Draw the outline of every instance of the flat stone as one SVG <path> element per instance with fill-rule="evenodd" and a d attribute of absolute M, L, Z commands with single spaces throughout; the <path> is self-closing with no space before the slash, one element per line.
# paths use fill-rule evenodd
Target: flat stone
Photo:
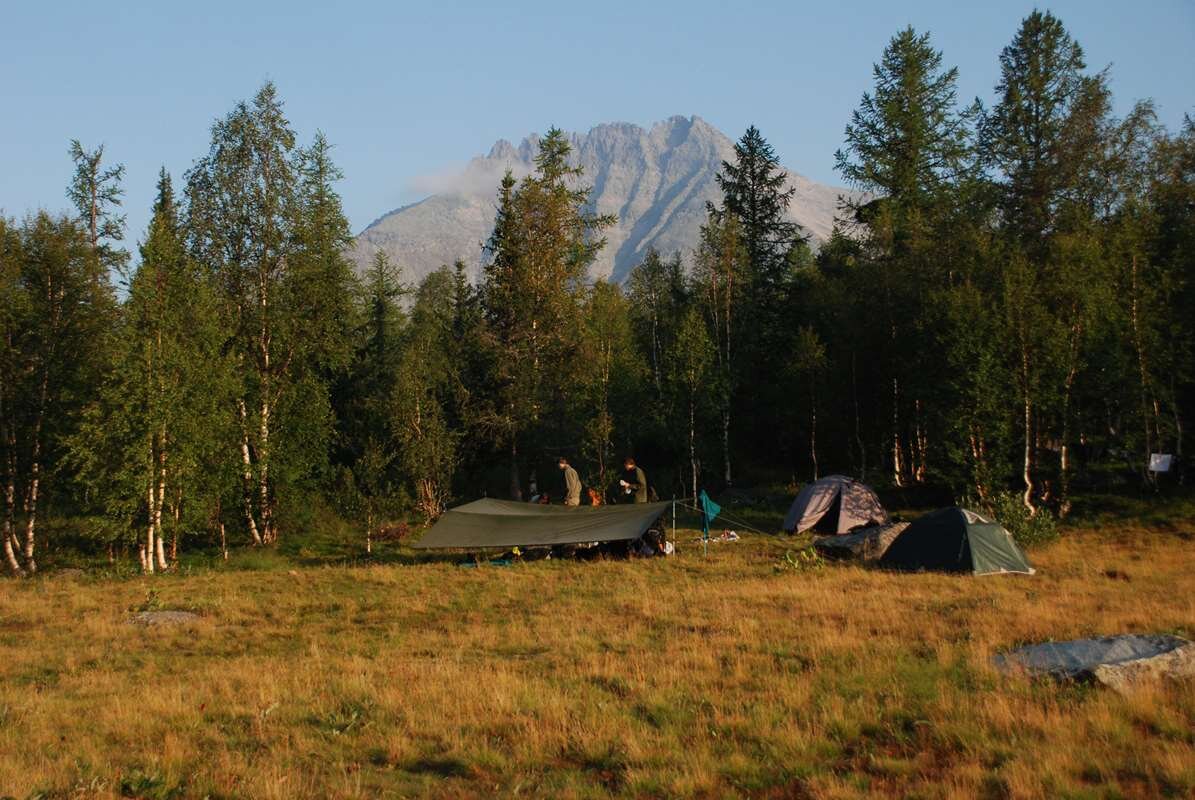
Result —
<path fill-rule="evenodd" d="M 200 615 L 191 612 L 176 610 L 166 610 L 162 611 L 145 611 L 134 614 L 130 621 L 133 624 L 148 626 L 177 625 L 191 623 L 200 620 Z"/>
<path fill-rule="evenodd" d="M 1022 647 L 994 657 L 992 662 L 1004 672 L 1018 672 L 1084 682 L 1097 682 L 1118 691 L 1124 691 L 1138 684 L 1166 678 L 1178 679 L 1195 677 L 1195 643 L 1181 637 L 1166 635 L 1123 635 L 1058 642 L 1050 642 Z"/>
<path fill-rule="evenodd" d="M 823 555 L 829 558 L 846 559 L 856 559 L 864 561 L 872 561 L 880 559 L 898 535 L 908 526 L 908 522 L 896 522 L 861 529 L 849 534 L 820 537 L 814 541 L 815 548 Z"/>

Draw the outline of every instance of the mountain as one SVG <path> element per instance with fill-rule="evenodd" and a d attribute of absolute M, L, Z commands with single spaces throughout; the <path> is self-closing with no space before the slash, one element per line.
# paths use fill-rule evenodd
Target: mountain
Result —
<path fill-rule="evenodd" d="M 706 203 L 721 200 L 715 177 L 723 160 L 733 160 L 733 140 L 700 118 L 676 116 L 647 128 L 625 123 L 600 124 L 584 134 L 568 134 L 575 160 L 584 168 L 584 182 L 593 186 L 592 200 L 598 212 L 617 214 L 619 222 L 607 232 L 607 244 L 591 270 L 591 277 L 622 281 L 652 246 L 666 256 L 678 251 L 687 259 L 698 242 L 700 227 L 706 219 Z M 491 233 L 498 185 L 508 167 L 518 178 L 531 172 L 540 137 L 533 134 L 516 146 L 500 139 L 486 156 L 472 159 L 461 171 L 424 181 L 430 197 L 381 216 L 358 235 L 350 254 L 359 265 L 366 266 L 378 249 L 385 251 L 393 263 L 400 265 L 407 279 L 418 279 L 440 266 L 462 258 L 475 274 L 482 262 L 481 245 Z M 839 198 L 846 190 L 817 183 L 787 169 L 788 185 L 797 188 L 790 209 L 791 218 L 803 226 L 815 245 L 830 235 Z"/>

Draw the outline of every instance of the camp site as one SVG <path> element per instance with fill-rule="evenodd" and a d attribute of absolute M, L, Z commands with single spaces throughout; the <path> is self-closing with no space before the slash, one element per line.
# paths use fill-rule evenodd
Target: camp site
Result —
<path fill-rule="evenodd" d="M 1195 797 L 1195 124 L 1192 114 L 1195 8 L 1183 3 L 1026 5 L 864 1 L 847 8 L 788 3 L 387 3 L 359 0 L 327 7 L 213 1 L 199 4 L 15 5 L 0 16 L 0 73 L 8 77 L 0 145 L 0 800 L 248 800 L 414 798 L 644 798 L 1106 800 Z"/>

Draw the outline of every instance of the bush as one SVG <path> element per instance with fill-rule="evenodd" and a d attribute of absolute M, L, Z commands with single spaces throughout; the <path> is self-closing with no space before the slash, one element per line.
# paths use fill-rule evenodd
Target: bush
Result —
<path fill-rule="evenodd" d="M 1022 546 L 1035 546 L 1055 540 L 1059 534 L 1055 517 L 1052 512 L 1045 508 L 1039 508 L 1036 514 L 1031 515 L 1024 505 L 1020 494 L 1013 492 L 1001 492 L 991 496 L 986 502 L 970 496 L 959 502 L 962 506 L 974 509 L 1004 526 L 1012 535 L 1015 541 Z"/>

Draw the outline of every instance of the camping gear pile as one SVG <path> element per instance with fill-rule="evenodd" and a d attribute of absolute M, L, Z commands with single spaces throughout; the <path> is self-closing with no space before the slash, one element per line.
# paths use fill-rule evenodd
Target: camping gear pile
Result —
<path fill-rule="evenodd" d="M 905 522 L 889 522 L 889 523 L 867 527 L 841 535 L 818 537 L 814 542 L 815 549 L 822 555 L 830 559 L 845 560 L 875 561 L 882 557 L 891 544 L 910 524 Z"/>

